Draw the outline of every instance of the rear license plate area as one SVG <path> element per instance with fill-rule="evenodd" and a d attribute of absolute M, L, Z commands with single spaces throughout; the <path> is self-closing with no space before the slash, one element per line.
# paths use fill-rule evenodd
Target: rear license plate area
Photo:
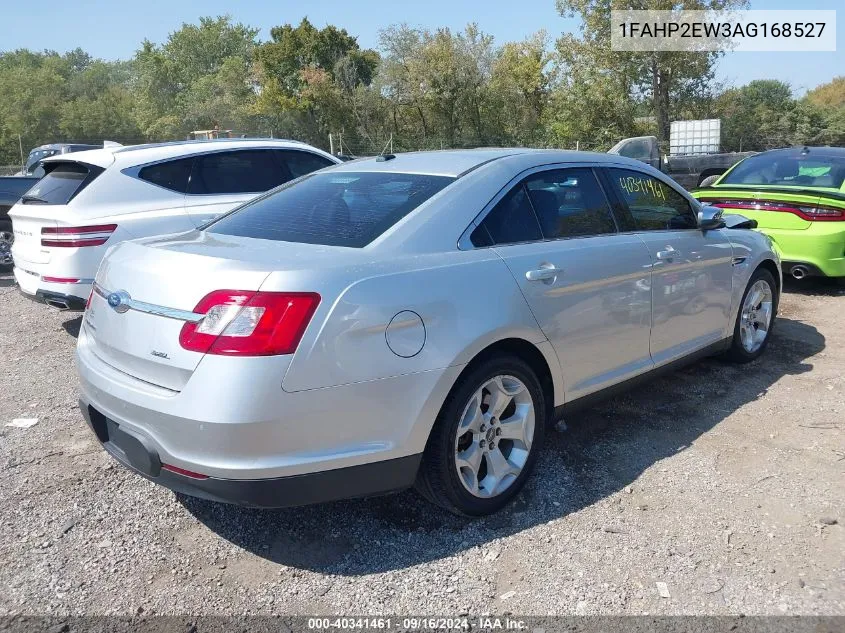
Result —
<path fill-rule="evenodd" d="M 88 410 L 88 418 L 92 429 L 104 448 L 108 452 L 119 461 L 145 475 L 155 477 L 159 475 L 161 468 L 161 463 L 157 452 L 145 438 L 127 429 L 89 405 Z"/>

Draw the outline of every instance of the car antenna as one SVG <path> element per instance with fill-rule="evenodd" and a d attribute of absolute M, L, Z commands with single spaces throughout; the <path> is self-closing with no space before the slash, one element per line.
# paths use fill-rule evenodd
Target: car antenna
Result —
<path fill-rule="evenodd" d="M 384 162 L 395 159 L 396 157 L 393 153 L 385 154 L 385 152 L 390 145 L 392 141 L 392 135 L 391 138 L 386 144 L 383 149 L 376 158 L 376 162 Z"/>

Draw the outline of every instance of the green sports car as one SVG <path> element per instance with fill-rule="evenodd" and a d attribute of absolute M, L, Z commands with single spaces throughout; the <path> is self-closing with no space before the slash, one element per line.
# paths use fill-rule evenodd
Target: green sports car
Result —
<path fill-rule="evenodd" d="M 782 271 L 798 279 L 813 275 L 845 278 L 845 148 L 821 147 L 804 147 L 768 151 L 751 156 L 737 163 L 710 186 L 693 191 L 692 195 L 702 202 L 736 212 L 757 221 L 759 229 L 773 240 L 782 260 Z"/>

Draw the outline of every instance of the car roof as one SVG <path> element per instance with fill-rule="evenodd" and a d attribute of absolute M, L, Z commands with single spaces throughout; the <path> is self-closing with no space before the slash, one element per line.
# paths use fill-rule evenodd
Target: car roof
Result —
<path fill-rule="evenodd" d="M 845 158 L 845 147 L 817 146 L 797 146 L 793 147 L 770 150 L 758 153 L 753 156 L 758 157 L 774 157 L 778 156 L 795 157 L 803 156 L 812 158 L 812 156 Z"/>
<path fill-rule="evenodd" d="M 509 159 L 521 163 L 546 164 L 576 162 L 613 163 L 628 163 L 643 167 L 644 163 L 614 155 L 601 153 L 564 150 L 552 150 L 521 148 L 479 148 L 477 149 L 428 151 L 401 153 L 359 159 L 343 163 L 332 168 L 332 171 L 413 173 L 454 177 L 459 177 L 485 164 L 504 159 Z"/>
<path fill-rule="evenodd" d="M 329 154 L 300 141 L 280 139 L 259 138 L 245 139 L 231 139 L 192 140 L 125 146 L 113 146 L 45 158 L 43 162 L 66 162 L 71 161 L 92 164 L 104 168 L 118 161 L 122 167 L 130 166 L 213 151 L 233 149 L 265 148 L 269 147 L 283 149 L 301 149 L 318 153 L 335 161 L 339 160 Z"/>

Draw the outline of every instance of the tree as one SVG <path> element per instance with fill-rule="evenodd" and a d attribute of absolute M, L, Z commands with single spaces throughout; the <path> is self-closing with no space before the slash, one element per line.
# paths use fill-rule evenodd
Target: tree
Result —
<path fill-rule="evenodd" d="M 815 113 L 820 120 L 822 128 L 817 134 L 816 138 L 818 143 L 834 145 L 845 145 L 845 76 L 840 76 L 835 78 L 829 83 L 821 85 L 807 93 L 805 98 L 800 105 L 806 109 Z"/>
<path fill-rule="evenodd" d="M 569 64 L 569 74 L 576 74 L 584 70 L 589 73 L 590 69 L 597 66 L 609 75 L 616 75 L 619 88 L 627 86 L 650 100 L 656 121 L 658 139 L 668 144 L 670 119 L 673 111 L 691 94 L 699 94 L 712 80 L 714 63 L 720 54 L 716 52 L 633 52 L 611 51 L 610 13 L 612 9 L 621 10 L 633 8 L 627 0 L 557 0 L 558 12 L 565 17 L 579 16 L 582 21 L 580 37 L 565 36 L 558 40 L 558 47 L 563 63 Z M 747 0 L 641 0 L 635 5 L 638 10 L 719 10 L 745 8 Z"/>
<path fill-rule="evenodd" d="M 217 125 L 234 128 L 249 127 L 250 107 L 256 96 L 252 73 L 252 64 L 258 30 L 232 21 L 229 15 L 215 18 L 203 17 L 198 25 L 183 24 L 182 28 L 171 34 L 161 47 L 145 40 L 134 58 L 138 77 L 136 114 L 143 132 L 150 137 L 171 137 L 184 134 L 193 129 L 207 129 Z"/>
<path fill-rule="evenodd" d="M 319 30 L 305 18 L 296 26 L 288 24 L 271 28 L 271 41 L 261 44 L 256 53 L 259 94 L 255 110 L 271 127 L 320 145 L 325 145 L 325 138 L 330 131 L 343 129 L 350 121 L 351 113 L 347 106 L 359 87 L 371 84 L 379 59 L 377 51 L 360 49 L 356 39 L 345 30 L 329 25 Z"/>
<path fill-rule="evenodd" d="M 490 85 L 491 96 L 499 101 L 499 109 L 500 115 L 498 128 L 502 130 L 507 138 L 518 144 L 530 144 L 542 139 L 541 124 L 548 102 L 551 79 L 549 69 L 551 58 L 547 51 L 548 38 L 544 30 L 539 32 L 521 42 L 505 43 L 498 52 L 493 64 Z"/>
<path fill-rule="evenodd" d="M 817 106 L 824 108 L 836 108 L 845 107 L 845 76 L 838 76 L 828 83 L 820 85 L 814 89 L 808 92 L 806 96 L 807 100 Z"/>
<path fill-rule="evenodd" d="M 794 102 L 789 84 L 776 80 L 756 80 L 739 88 L 727 90 L 719 96 L 716 102 L 716 113 L 722 121 L 722 143 L 725 149 L 736 151 L 758 151 L 782 146 L 789 143 L 791 135 L 788 115 L 794 107 Z"/>
<path fill-rule="evenodd" d="M 379 75 L 381 89 L 391 105 L 392 122 L 397 133 L 412 139 L 416 147 L 431 147 L 486 144 L 492 139 L 502 139 L 502 130 L 493 125 L 496 118 L 491 111 L 494 102 L 490 93 L 490 83 L 496 54 L 492 37 L 482 32 L 472 23 L 464 31 L 455 33 L 446 28 L 434 30 L 414 29 L 403 24 L 380 31 L 380 44 L 384 53 Z"/>
<path fill-rule="evenodd" d="M 27 50 L 19 50 L 0 54 L 0 155 L 2 164 L 17 163 L 20 159 L 19 143 L 23 145 L 25 153 L 32 146 L 62 138 L 59 124 L 62 108 L 68 98 L 67 83 L 75 69 L 73 62 L 77 59 L 76 51 L 63 57 L 54 52 L 35 53 Z"/>
<path fill-rule="evenodd" d="M 621 138 L 632 135 L 637 104 L 633 97 L 634 85 L 633 73 L 615 57 L 608 47 L 602 47 L 571 34 L 566 34 L 557 41 L 554 59 L 555 71 L 549 107 L 545 119 L 545 126 L 548 145 L 568 147 L 586 142 L 586 149 L 606 150 Z"/>

